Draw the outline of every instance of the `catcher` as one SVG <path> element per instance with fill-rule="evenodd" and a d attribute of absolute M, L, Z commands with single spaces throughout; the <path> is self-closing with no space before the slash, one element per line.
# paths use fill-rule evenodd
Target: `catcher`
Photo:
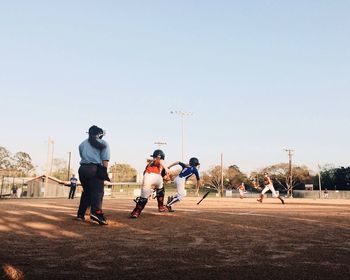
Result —
<path fill-rule="evenodd" d="M 163 151 L 158 149 L 159 150 L 155 150 L 151 156 L 153 159 L 149 161 L 145 169 L 144 174 L 140 197 L 136 198 L 136 206 L 131 214 L 131 218 L 138 218 L 148 201 L 148 199 L 151 195 L 154 188 L 155 188 L 158 205 L 158 211 L 163 212 L 168 209 L 164 206 L 164 198 L 165 192 L 163 184 L 162 171 L 165 177 L 168 173 L 169 175 L 169 170 L 166 166 L 164 161 L 165 155 Z"/>
<path fill-rule="evenodd" d="M 268 175 L 269 174 L 265 172 L 264 175 L 264 184 L 265 186 L 260 195 L 260 198 L 256 200 L 261 203 L 263 202 L 264 194 L 268 191 L 270 190 L 274 196 L 275 197 L 279 199 L 282 203 L 283 204 L 284 204 L 284 200 L 278 195 L 277 194 L 274 188 L 272 181 Z"/>
<path fill-rule="evenodd" d="M 196 186 L 197 190 L 199 189 L 200 185 L 200 176 L 198 171 L 198 167 L 200 164 L 198 159 L 194 157 L 193 157 L 189 160 L 189 164 L 187 164 L 180 162 L 179 161 L 175 162 L 168 167 L 169 169 L 174 166 L 179 164 L 182 168 L 182 169 L 180 173 L 175 179 L 175 183 L 177 191 L 176 192 L 173 196 L 169 196 L 168 199 L 166 206 L 169 212 L 173 212 L 172 205 L 180 201 L 186 196 L 185 187 L 187 179 L 191 177 L 193 175 L 195 175 L 197 182 L 196 181 Z"/>

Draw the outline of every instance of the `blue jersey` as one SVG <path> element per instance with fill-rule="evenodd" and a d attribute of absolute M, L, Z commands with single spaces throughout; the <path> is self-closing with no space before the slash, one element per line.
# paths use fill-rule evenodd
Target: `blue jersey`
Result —
<path fill-rule="evenodd" d="M 71 186 L 76 186 L 77 182 L 77 178 L 73 177 L 70 179 Z"/>
<path fill-rule="evenodd" d="M 201 180 L 200 179 L 199 173 L 197 168 L 192 166 L 188 166 L 188 165 L 181 162 L 179 162 L 179 164 L 182 168 L 182 170 L 179 175 L 180 178 L 185 178 L 186 180 L 194 174 L 195 175 L 197 180 Z"/>

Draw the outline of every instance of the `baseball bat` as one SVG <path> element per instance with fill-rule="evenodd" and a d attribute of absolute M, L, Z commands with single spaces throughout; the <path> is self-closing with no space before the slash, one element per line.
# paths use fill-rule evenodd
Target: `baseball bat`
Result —
<path fill-rule="evenodd" d="M 208 195 L 209 195 L 210 191 L 207 191 L 203 196 L 197 203 L 198 206 Z"/>

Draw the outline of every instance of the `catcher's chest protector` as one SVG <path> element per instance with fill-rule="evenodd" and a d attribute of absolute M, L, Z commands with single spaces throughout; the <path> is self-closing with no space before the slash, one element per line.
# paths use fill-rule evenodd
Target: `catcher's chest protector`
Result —
<path fill-rule="evenodd" d="M 153 173 L 160 174 L 161 172 L 161 170 L 160 159 L 155 159 L 157 160 L 154 160 L 146 166 L 146 173 Z"/>

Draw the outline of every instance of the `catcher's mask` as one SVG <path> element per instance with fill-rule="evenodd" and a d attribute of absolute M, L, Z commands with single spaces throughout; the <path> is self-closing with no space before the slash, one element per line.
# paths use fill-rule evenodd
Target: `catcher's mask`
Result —
<path fill-rule="evenodd" d="M 155 150 L 151 156 L 153 158 L 159 158 L 163 160 L 165 159 L 165 154 L 162 150 L 158 149 L 156 150 Z"/>
<path fill-rule="evenodd" d="M 106 135 L 106 133 L 103 129 L 98 127 L 99 126 L 94 125 L 90 127 L 88 133 L 91 136 L 96 136 L 100 139 L 102 139 L 102 137 Z"/>

